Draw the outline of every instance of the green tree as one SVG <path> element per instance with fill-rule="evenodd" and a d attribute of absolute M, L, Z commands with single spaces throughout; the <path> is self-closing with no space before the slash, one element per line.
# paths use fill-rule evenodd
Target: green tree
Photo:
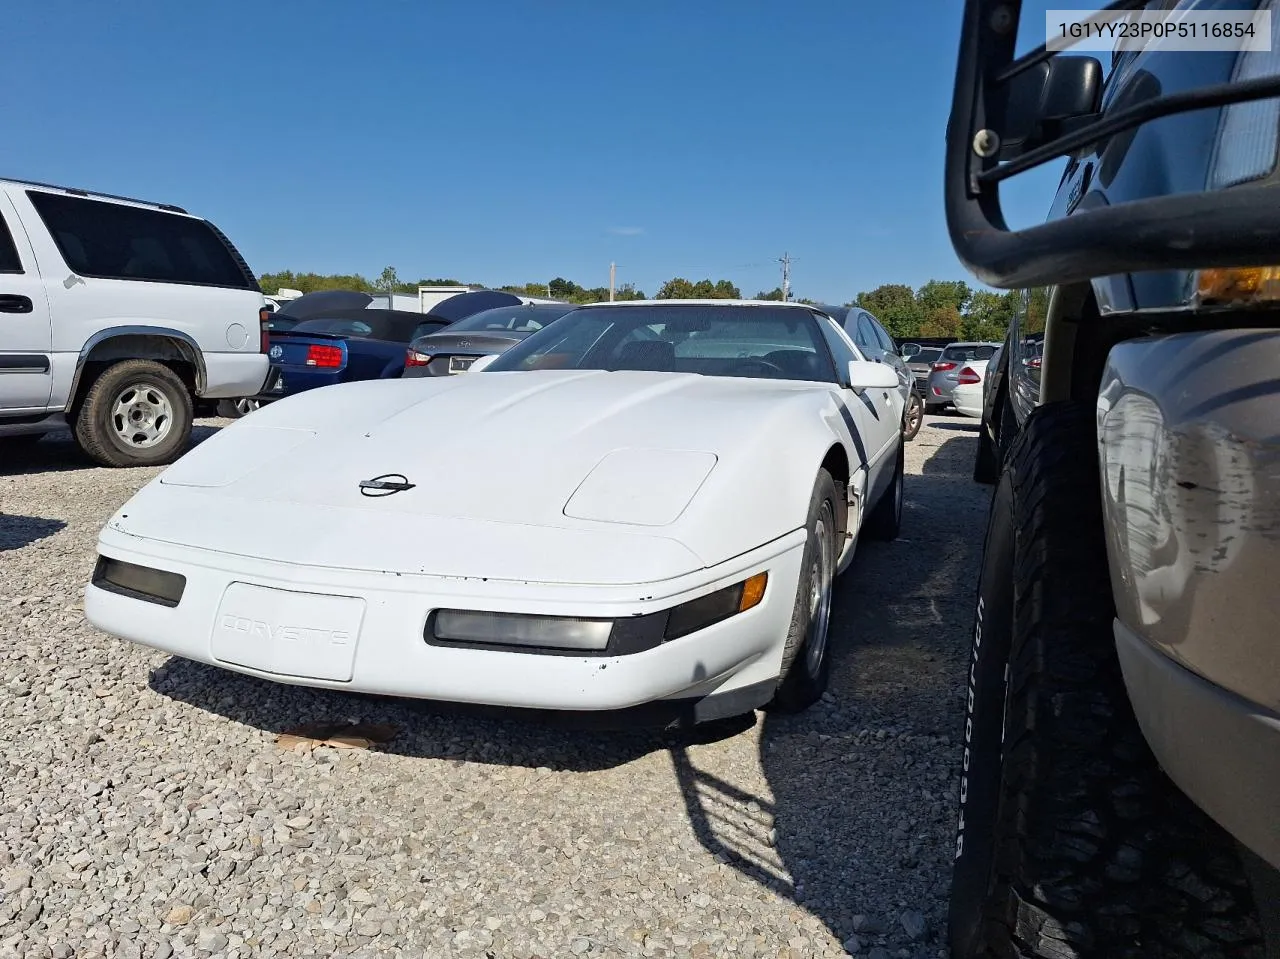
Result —
<path fill-rule="evenodd" d="M 375 285 L 380 292 L 394 293 L 401 284 L 396 269 L 391 266 L 385 267 Z"/>
<path fill-rule="evenodd" d="M 946 304 L 928 311 L 916 332 L 906 335 L 917 335 L 921 337 L 946 337 L 957 339 L 961 336 L 962 317 L 958 309 L 954 305 Z"/>
<path fill-rule="evenodd" d="M 1030 290 L 1027 298 L 1026 313 L 1024 321 L 1021 326 L 1021 334 L 1041 333 L 1045 331 L 1049 301 L 1049 287 L 1037 287 Z"/>
<path fill-rule="evenodd" d="M 587 292 L 583 287 L 562 277 L 557 277 L 548 283 L 548 288 L 551 298 L 575 301 Z"/>
<path fill-rule="evenodd" d="M 365 292 L 375 292 L 375 287 L 369 280 L 358 274 L 348 275 L 336 274 L 324 275 L 313 273 L 295 273 L 291 271 L 283 271 L 276 273 L 264 273 L 259 278 L 259 283 L 264 292 L 270 295 L 282 288 L 296 289 L 306 293 L 328 290 L 344 289 Z"/>
<path fill-rule="evenodd" d="M 941 308 L 952 307 L 959 313 L 965 310 L 972 292 L 965 281 L 952 281 L 930 280 L 920 287 L 915 296 L 926 316 Z"/>
<path fill-rule="evenodd" d="M 997 292 L 986 290 L 974 290 L 971 295 L 962 322 L 960 334 L 964 339 L 1002 341 L 1015 313 L 1021 293 L 1017 291 Z"/>
<path fill-rule="evenodd" d="M 756 294 L 755 299 L 765 301 L 783 301 L 783 292 L 781 287 L 776 287 L 772 290 L 767 292 L 761 291 Z"/>
<path fill-rule="evenodd" d="M 632 283 L 626 283 L 616 288 L 614 297 L 616 301 L 624 301 L 643 300 L 647 298 L 642 290 L 638 290 Z"/>
<path fill-rule="evenodd" d="M 885 327 L 892 336 L 899 337 L 922 336 L 921 325 L 925 319 L 925 311 L 912 288 L 903 284 L 884 284 L 868 292 L 859 293 L 853 304 L 871 312 Z"/>
<path fill-rule="evenodd" d="M 719 280 L 714 283 L 708 279 L 699 280 L 695 283 L 681 277 L 676 277 L 666 282 L 659 291 L 656 298 L 661 299 L 736 299 L 742 297 L 738 287 L 728 280 Z"/>
<path fill-rule="evenodd" d="M 656 299 L 691 299 L 696 297 L 695 285 L 683 277 L 675 277 L 663 284 L 656 295 Z"/>
<path fill-rule="evenodd" d="M 530 283 L 526 283 L 521 285 L 506 285 L 497 287 L 498 290 L 515 294 L 533 297 L 550 297 L 549 284 Z"/>

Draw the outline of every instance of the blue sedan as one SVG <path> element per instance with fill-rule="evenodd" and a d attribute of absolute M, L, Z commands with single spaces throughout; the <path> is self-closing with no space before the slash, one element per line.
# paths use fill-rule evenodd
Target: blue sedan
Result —
<path fill-rule="evenodd" d="M 441 317 L 404 311 L 366 308 L 334 311 L 330 314 L 302 320 L 286 329 L 272 330 L 269 334 L 269 357 L 271 369 L 262 393 L 255 400 L 266 402 L 322 386 L 361 380 L 399 377 L 404 371 L 407 344 L 415 338 L 444 328 L 450 321 Z"/>

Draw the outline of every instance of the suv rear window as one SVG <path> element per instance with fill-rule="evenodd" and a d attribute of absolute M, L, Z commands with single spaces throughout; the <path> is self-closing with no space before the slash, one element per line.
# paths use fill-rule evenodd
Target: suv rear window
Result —
<path fill-rule="evenodd" d="M 7 224 L 2 216 L 0 216 L 0 273 L 23 273 L 21 261 Z"/>
<path fill-rule="evenodd" d="M 164 211 L 34 190 L 27 193 L 71 270 L 86 277 L 164 282 L 257 290 L 257 284 L 221 235 L 205 220 Z"/>

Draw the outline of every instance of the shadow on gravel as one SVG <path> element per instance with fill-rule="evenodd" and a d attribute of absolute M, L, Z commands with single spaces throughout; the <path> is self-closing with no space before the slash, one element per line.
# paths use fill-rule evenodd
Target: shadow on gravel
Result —
<path fill-rule="evenodd" d="M 944 421 L 929 423 L 934 428 L 949 431 L 956 431 L 977 433 L 980 428 L 980 421 L 973 419 L 967 419 L 951 422 Z"/>
<path fill-rule="evenodd" d="M 149 685 L 157 693 L 277 736 L 304 724 L 351 721 L 393 725 L 399 732 L 389 743 L 375 747 L 377 751 L 406 756 L 579 772 L 602 770 L 629 763 L 649 753 L 717 741 L 747 730 L 756 723 L 754 713 L 739 719 L 685 729 L 637 728 L 636 721 L 615 713 L 589 714 L 480 706 L 367 695 L 283 685 L 173 656 L 151 675 Z"/>
<path fill-rule="evenodd" d="M 967 430 L 958 434 L 954 433 L 937 446 L 931 457 L 923 464 L 920 476 L 912 476 L 907 486 L 906 495 L 911 498 L 916 490 L 923 492 L 925 500 L 932 503 L 937 501 L 937 494 L 927 492 L 928 488 L 920 486 L 933 478 L 945 478 L 952 482 L 959 481 L 971 485 L 976 495 L 984 495 L 989 500 L 990 488 L 974 484 L 971 476 L 976 452 L 976 436 Z M 915 535 L 904 528 L 903 536 Z M 936 428 L 941 424 L 930 424 Z"/>
<path fill-rule="evenodd" d="M 703 845 L 742 872 L 815 914 L 842 943 L 856 933 L 864 950 L 878 944 L 916 956 L 935 956 L 941 943 L 955 813 L 949 791 L 955 782 L 963 709 L 963 682 L 989 491 L 970 480 L 975 441 L 969 436 L 944 438 L 919 476 L 908 476 L 903 527 L 898 541 L 862 544 L 854 564 L 837 583 L 833 612 L 831 698 L 798 715 L 766 714 L 761 731 L 761 763 L 774 798 L 748 796 L 699 768 L 687 754 L 673 750 L 673 759 L 694 828 Z M 904 909 L 921 913 L 928 928 L 919 940 L 910 939 L 900 921 Z"/>
<path fill-rule="evenodd" d="M 3 451 L 0 455 L 0 476 L 11 476 L 92 469 L 101 468 L 82 453 L 73 441 L 69 431 L 62 430 L 47 434 L 33 445 L 21 447 L 15 446 L 11 448 L 0 441 Z M 223 427 L 217 425 L 201 424 L 198 420 L 192 431 L 192 448 L 215 434 Z"/>
<path fill-rule="evenodd" d="M 20 549 L 30 544 L 53 535 L 65 528 L 67 524 L 61 520 L 0 513 L 0 552 Z"/>

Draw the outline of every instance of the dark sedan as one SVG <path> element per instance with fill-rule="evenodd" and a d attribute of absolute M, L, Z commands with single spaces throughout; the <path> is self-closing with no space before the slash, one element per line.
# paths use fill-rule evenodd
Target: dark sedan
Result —
<path fill-rule="evenodd" d="M 941 348 L 925 347 L 907 357 L 906 363 L 913 376 L 915 388 L 923 395 L 926 390 L 927 384 L 933 363 L 938 360 L 942 352 Z"/>
<path fill-rule="evenodd" d="M 465 371 L 481 356 L 499 354 L 574 309 L 574 305 L 566 303 L 545 304 L 545 303 L 498 307 L 476 313 L 435 332 L 416 338 L 409 346 L 404 359 L 404 377 L 445 376 Z"/>

